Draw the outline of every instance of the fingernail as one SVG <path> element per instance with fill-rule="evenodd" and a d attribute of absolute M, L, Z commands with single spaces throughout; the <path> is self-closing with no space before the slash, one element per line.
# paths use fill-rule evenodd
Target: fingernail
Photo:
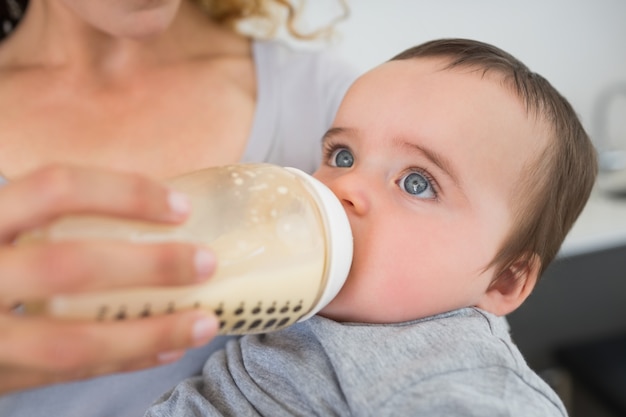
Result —
<path fill-rule="evenodd" d="M 215 335 L 217 331 L 217 321 L 215 317 L 209 316 L 203 316 L 195 320 L 192 328 L 192 332 L 193 346 L 197 347 L 205 344 L 212 339 Z"/>
<path fill-rule="evenodd" d="M 211 275 L 214 270 L 215 266 L 215 257 L 213 253 L 203 248 L 199 248 L 196 252 L 194 256 L 194 265 L 198 281 L 202 281 L 206 278 Z"/>
<path fill-rule="evenodd" d="M 176 191 L 170 191 L 168 198 L 168 202 L 170 209 L 177 219 L 185 216 L 189 213 L 191 209 L 191 205 L 188 196 L 180 192 Z"/>
<path fill-rule="evenodd" d="M 160 363 L 169 363 L 174 362 L 178 360 L 184 356 L 185 352 L 184 350 L 176 350 L 174 351 L 164 352 L 157 354 L 157 358 Z"/>

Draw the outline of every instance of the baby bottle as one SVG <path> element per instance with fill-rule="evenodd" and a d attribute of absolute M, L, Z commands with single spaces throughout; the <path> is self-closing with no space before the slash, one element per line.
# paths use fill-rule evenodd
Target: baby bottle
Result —
<path fill-rule="evenodd" d="M 345 282 L 352 260 L 352 235 L 346 214 L 340 202 L 325 185 L 300 170 L 267 164 L 237 164 L 200 170 L 165 182 L 171 187 L 188 195 L 192 205 L 192 213 L 186 222 L 180 225 L 155 225 L 142 222 L 90 216 L 68 216 L 24 237 L 19 244 L 47 240 L 53 241 L 90 238 L 121 239 L 139 242 L 186 241 L 205 245 L 213 250 L 217 258 L 217 267 L 213 276 L 205 283 L 183 287 L 152 287 L 83 294 L 60 295 L 44 301 L 25 304 L 26 314 L 44 314 L 59 318 L 93 320 L 119 320 L 167 313 L 183 309 L 211 309 L 220 318 L 220 334 L 241 334 L 273 331 L 311 317 L 332 300 Z"/>

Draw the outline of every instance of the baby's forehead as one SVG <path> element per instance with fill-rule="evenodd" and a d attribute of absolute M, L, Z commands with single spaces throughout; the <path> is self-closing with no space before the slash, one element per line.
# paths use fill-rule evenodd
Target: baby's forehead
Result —
<path fill-rule="evenodd" d="M 513 77 L 509 74 L 497 68 L 484 67 L 476 64 L 461 64 L 450 66 L 453 62 L 452 58 L 444 56 L 429 56 L 398 60 L 393 60 L 385 62 L 365 73 L 356 80 L 355 84 L 379 84 L 381 88 L 385 86 L 391 87 L 404 84 L 408 88 L 430 77 L 434 84 L 436 78 L 445 79 L 445 83 L 461 87 L 461 80 L 470 80 L 470 84 L 478 93 L 482 90 L 492 90 L 495 86 L 497 90 L 505 91 L 504 100 L 512 99 L 521 104 L 528 110 L 525 100 L 516 89 Z"/>
<path fill-rule="evenodd" d="M 380 119 L 388 115 L 392 121 L 412 119 L 408 126 L 412 123 L 419 125 L 423 124 L 432 131 L 443 125 L 451 125 L 449 130 L 461 137 L 466 130 L 480 133 L 480 129 L 498 130 L 497 135 L 500 141 L 517 140 L 521 129 L 526 135 L 524 147 L 533 151 L 533 155 L 541 153 L 550 137 L 550 125 L 539 112 L 530 112 L 525 102 L 508 79 L 505 73 L 496 69 L 486 69 L 474 64 L 450 66 L 452 60 L 447 57 L 433 57 L 427 56 L 385 62 L 362 76 L 355 84 L 363 93 L 356 93 L 347 104 L 360 111 L 362 102 L 370 100 L 376 103 L 369 106 L 378 106 Z M 385 111 L 384 106 L 393 108 L 392 115 Z M 453 125 L 459 125 L 458 131 L 452 131 Z M 483 144 L 478 142 L 475 144 L 482 149 Z"/>
<path fill-rule="evenodd" d="M 495 86 L 500 90 L 507 92 L 507 98 L 512 98 L 521 103 L 525 102 L 515 89 L 509 75 L 495 68 L 486 68 L 472 64 L 451 66 L 452 59 L 448 57 L 429 56 L 427 57 L 417 57 L 408 59 L 387 61 L 362 74 L 353 85 L 368 85 L 371 89 L 373 84 L 378 84 L 379 89 L 390 88 L 403 84 L 409 88 L 428 77 L 434 78 L 445 78 L 447 83 L 460 83 L 460 80 L 467 79 L 478 82 L 473 85 L 479 89 L 491 89 Z"/>

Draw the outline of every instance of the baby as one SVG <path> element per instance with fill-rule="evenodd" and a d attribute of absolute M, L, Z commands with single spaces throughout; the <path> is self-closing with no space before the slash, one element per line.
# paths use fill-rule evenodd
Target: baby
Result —
<path fill-rule="evenodd" d="M 515 58 L 494 46 L 465 39 L 441 39 L 413 47 L 360 77 L 349 90 L 330 129 L 323 138 L 325 160 L 315 175 L 337 195 L 348 213 L 354 236 L 354 261 L 346 284 L 336 298 L 317 316 L 276 333 L 242 337 L 208 359 L 202 376 L 179 385 L 146 412 L 148 416 L 193 415 L 266 416 L 320 415 L 327 416 L 566 416 L 566 411 L 557 395 L 528 367 L 509 335 L 505 315 L 515 310 L 528 297 L 588 199 L 597 172 L 595 150 L 571 106 L 544 78 L 534 73 Z"/>

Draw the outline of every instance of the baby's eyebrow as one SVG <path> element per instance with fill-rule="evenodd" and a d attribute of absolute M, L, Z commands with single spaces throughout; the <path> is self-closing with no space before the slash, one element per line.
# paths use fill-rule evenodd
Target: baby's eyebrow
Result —
<path fill-rule="evenodd" d="M 332 127 L 334 128 L 330 128 L 323 136 L 322 139 L 322 143 L 323 143 L 328 140 L 333 138 L 334 136 L 349 135 L 354 135 L 355 131 L 355 130 L 351 128 L 337 127 Z"/>
<path fill-rule="evenodd" d="M 448 158 L 432 149 L 415 143 L 406 141 L 400 138 L 396 138 L 395 141 L 397 145 L 410 151 L 419 153 L 424 156 L 438 167 L 451 178 L 455 185 L 459 188 L 461 188 L 460 178 L 454 168 L 453 165 Z"/>

